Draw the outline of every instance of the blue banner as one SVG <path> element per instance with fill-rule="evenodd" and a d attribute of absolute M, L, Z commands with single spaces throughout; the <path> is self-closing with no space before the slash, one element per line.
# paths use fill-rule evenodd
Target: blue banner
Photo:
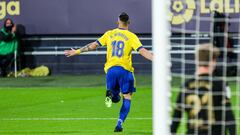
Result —
<path fill-rule="evenodd" d="M 15 23 L 24 25 L 26 29 L 26 34 L 95 34 L 104 33 L 106 30 L 115 28 L 118 15 L 123 11 L 129 14 L 131 21 L 130 30 L 136 33 L 151 33 L 151 0 L 7 0 L 5 1 L 0 1 L 0 25 L 3 25 L 3 20 L 7 18 L 12 18 Z M 170 23 L 172 32 L 182 32 L 191 33 L 202 32 L 207 33 L 212 30 L 212 20 L 213 22 L 212 13 L 215 11 L 225 14 L 229 19 L 230 24 L 229 31 L 232 32 L 239 32 L 240 30 L 239 24 L 240 20 L 240 0 L 171 0 L 169 18 L 169 23 Z"/>
<path fill-rule="evenodd" d="M 131 24 L 130 28 L 133 32 L 140 33 L 151 33 L 151 0 L 8 0 L 6 1 L 0 1 L 0 25 L 2 25 L 5 18 L 12 18 L 15 23 L 22 24 L 26 27 L 26 33 L 29 34 L 89 34 L 102 33 L 109 29 L 116 27 L 117 18 L 120 13 L 124 11 L 128 13 L 131 20 Z"/>

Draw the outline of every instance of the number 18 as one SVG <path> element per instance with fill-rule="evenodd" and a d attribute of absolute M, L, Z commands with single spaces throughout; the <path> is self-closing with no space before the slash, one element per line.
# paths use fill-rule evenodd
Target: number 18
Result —
<path fill-rule="evenodd" d="M 124 42 L 122 41 L 116 41 L 116 40 L 112 42 L 112 56 L 122 57 L 124 49 Z"/>

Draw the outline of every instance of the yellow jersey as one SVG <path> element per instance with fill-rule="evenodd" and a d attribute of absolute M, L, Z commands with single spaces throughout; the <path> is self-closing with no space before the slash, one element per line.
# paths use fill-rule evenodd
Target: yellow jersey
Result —
<path fill-rule="evenodd" d="M 118 28 L 116 29 L 110 30 L 106 32 L 103 36 L 98 39 L 97 42 L 100 46 L 106 46 L 107 48 L 107 52 L 106 61 L 104 69 L 107 74 L 108 69 L 112 67 L 113 66 L 120 66 L 127 70 L 131 72 L 134 72 L 134 68 L 132 66 L 132 52 L 133 50 L 138 51 L 143 47 L 140 41 L 137 36 L 133 33 L 127 30 Z"/>

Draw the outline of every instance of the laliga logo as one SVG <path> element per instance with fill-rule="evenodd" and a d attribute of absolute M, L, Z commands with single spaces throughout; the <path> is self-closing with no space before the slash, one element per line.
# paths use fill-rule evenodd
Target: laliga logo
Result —
<path fill-rule="evenodd" d="M 0 20 L 4 19 L 6 17 L 7 13 L 12 16 L 15 15 L 20 15 L 20 2 L 18 1 L 11 1 L 7 3 L 6 1 L 0 1 Z"/>
<path fill-rule="evenodd" d="M 209 14 L 214 11 L 218 11 L 220 13 L 230 13 L 239 14 L 240 12 L 240 0 L 198 0 L 194 1 L 196 0 L 172 0 L 173 1 L 171 7 L 170 20 L 173 25 L 179 25 L 188 22 L 192 19 L 194 12 L 195 8 L 196 10 L 196 3 L 197 1 L 199 3 L 198 6 L 199 4 L 200 13 L 203 14 Z"/>
<path fill-rule="evenodd" d="M 170 12 L 170 20 L 173 25 L 177 25 L 182 24 L 188 22 L 192 19 L 194 12 L 194 11 L 196 8 L 196 6 L 194 0 L 185 0 L 185 2 L 184 2 L 180 0 L 174 0 L 176 1 L 172 2 L 172 6 L 171 8 L 172 12 Z"/>

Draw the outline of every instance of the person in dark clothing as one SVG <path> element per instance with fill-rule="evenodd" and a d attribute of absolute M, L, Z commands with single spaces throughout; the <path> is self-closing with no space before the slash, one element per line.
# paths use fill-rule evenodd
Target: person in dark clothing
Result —
<path fill-rule="evenodd" d="M 16 35 L 16 24 L 15 26 L 12 20 L 8 18 L 4 21 L 4 25 L 2 29 L 0 31 L 0 60 L 1 76 L 4 77 L 7 75 L 7 69 L 8 67 L 14 59 L 14 52 L 17 51 L 18 43 L 18 41 Z"/>
<path fill-rule="evenodd" d="M 174 112 L 171 127 L 171 134 L 177 134 L 177 130 L 184 113 L 185 111 L 187 114 L 187 135 L 223 135 L 227 134 L 232 135 L 237 135 L 235 118 L 232 110 L 230 100 L 231 94 L 230 88 L 227 83 L 219 78 L 214 77 L 212 74 L 216 66 L 216 59 L 220 54 L 220 50 L 216 47 L 211 44 L 203 44 L 198 47 L 196 54 L 196 65 L 197 63 L 196 73 L 195 77 L 186 81 L 181 88 L 182 90 L 179 94 L 176 103 L 176 107 L 174 108 Z"/>

